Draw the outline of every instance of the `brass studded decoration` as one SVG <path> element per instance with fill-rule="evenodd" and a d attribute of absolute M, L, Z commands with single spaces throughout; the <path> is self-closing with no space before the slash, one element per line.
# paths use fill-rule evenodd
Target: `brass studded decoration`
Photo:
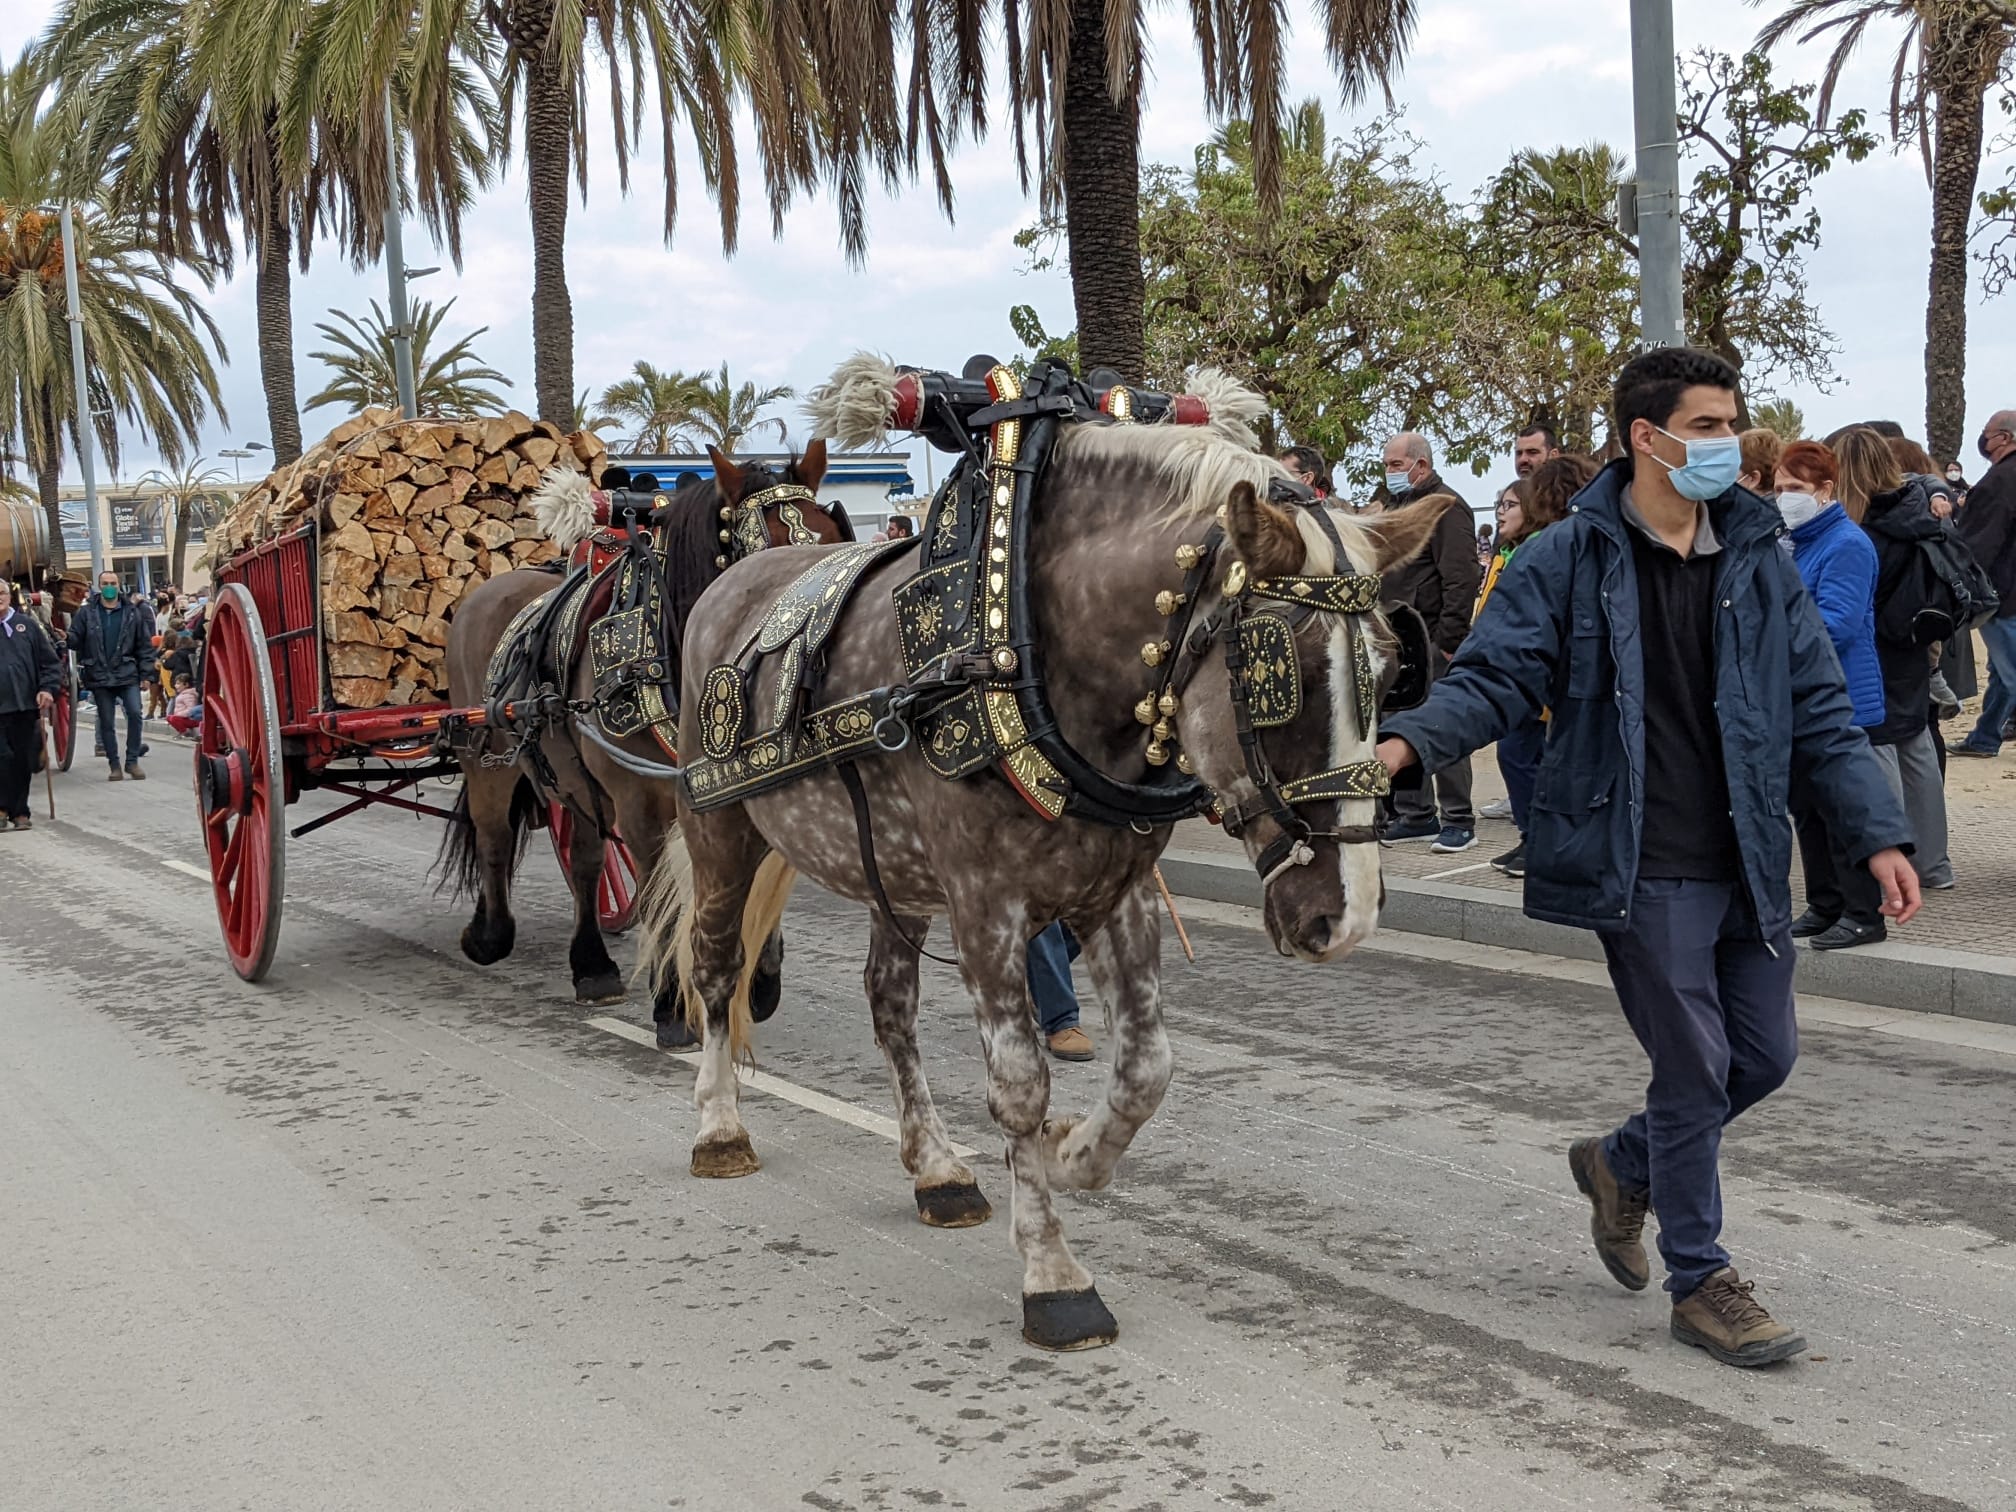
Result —
<path fill-rule="evenodd" d="M 802 633 L 814 652 L 822 645 L 856 580 L 879 558 L 903 547 L 904 542 L 866 542 L 839 547 L 801 574 L 773 604 L 759 631 L 755 649 L 767 655 Z"/>
<path fill-rule="evenodd" d="M 1245 590 L 1248 579 L 1247 565 L 1242 561 L 1234 561 L 1227 571 L 1222 587 L 1223 594 L 1228 598 L 1238 597 Z"/>
<path fill-rule="evenodd" d="M 1157 593 L 1154 601 L 1157 612 L 1165 617 L 1174 615 L 1187 601 L 1185 594 L 1166 589 Z"/>
<path fill-rule="evenodd" d="M 711 670 L 705 680 L 700 711 L 702 748 L 714 760 L 724 760 L 733 754 L 743 737 L 747 714 L 747 706 L 743 676 L 733 665 L 720 665 Z"/>
<path fill-rule="evenodd" d="M 1275 614 L 1263 613 L 1247 616 L 1237 625 L 1244 662 L 1243 676 L 1253 725 L 1258 729 L 1283 726 L 1298 716 L 1302 706 L 1300 666 L 1293 631 L 1287 620 Z"/>
<path fill-rule="evenodd" d="M 1193 570 L 1203 561 L 1207 551 L 1206 547 L 1200 544 L 1187 544 L 1177 547 L 1175 554 L 1176 565 L 1185 572 Z"/>
<path fill-rule="evenodd" d="M 671 657 L 662 640 L 660 627 L 668 621 L 657 574 L 648 574 L 641 585 L 636 581 L 638 566 L 627 554 L 613 564 L 612 602 L 635 602 L 635 608 L 603 615 L 588 627 L 587 638 L 590 666 L 600 707 L 600 723 L 614 736 L 632 735 L 648 728 L 666 750 L 674 749 L 676 716 L 666 703 L 664 685 L 672 675 Z"/>
<path fill-rule="evenodd" d="M 1310 577 L 1295 576 L 1253 579 L 1249 590 L 1254 597 L 1292 604 L 1304 604 L 1321 611 L 1345 614 L 1366 614 L 1379 608 L 1381 579 L 1375 574 L 1346 574 L 1334 576 Z"/>
<path fill-rule="evenodd" d="M 1369 758 L 1281 784 L 1281 796 L 1290 804 L 1384 797 L 1391 791 L 1390 775 L 1382 762 Z"/>
<path fill-rule="evenodd" d="M 726 758 L 689 763 L 685 769 L 686 796 L 693 809 L 702 811 L 738 801 L 757 792 L 780 786 L 822 768 L 838 756 L 869 751 L 875 747 L 873 731 L 875 718 L 867 693 L 807 713 L 796 724 L 788 747 L 780 731 L 772 730 L 748 739 Z"/>

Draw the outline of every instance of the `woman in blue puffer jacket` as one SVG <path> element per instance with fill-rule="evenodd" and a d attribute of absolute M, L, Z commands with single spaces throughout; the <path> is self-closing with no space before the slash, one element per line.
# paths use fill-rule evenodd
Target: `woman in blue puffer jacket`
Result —
<path fill-rule="evenodd" d="M 1825 445 L 1803 441 L 1789 445 L 1778 463 L 1775 482 L 1798 572 L 1816 604 L 1843 669 L 1857 724 L 1867 730 L 1884 724 L 1886 717 L 1883 678 L 1876 647 L 1875 606 L 1878 558 L 1874 543 L 1834 497 L 1840 471 L 1836 455 Z M 1795 775 L 1791 803 L 1805 873 L 1807 909 L 1791 928 L 1795 937 L 1812 937 L 1815 948 L 1833 949 L 1883 937 L 1880 892 L 1869 874 L 1841 852 L 1810 799 L 1801 790 Z"/>

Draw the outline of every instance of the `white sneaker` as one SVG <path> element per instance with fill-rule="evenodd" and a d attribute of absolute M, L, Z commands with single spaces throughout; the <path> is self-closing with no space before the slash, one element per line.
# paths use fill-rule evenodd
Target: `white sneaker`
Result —
<path fill-rule="evenodd" d="M 1513 816 L 1509 799 L 1499 799 L 1484 805 L 1479 812 L 1482 818 L 1497 820 L 1510 820 Z"/>

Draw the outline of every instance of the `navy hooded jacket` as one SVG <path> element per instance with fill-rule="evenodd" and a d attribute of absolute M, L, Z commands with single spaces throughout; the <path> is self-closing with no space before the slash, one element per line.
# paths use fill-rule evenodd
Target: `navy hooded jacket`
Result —
<path fill-rule="evenodd" d="M 1621 461 L 1606 467 L 1570 505 L 1569 517 L 1522 546 L 1502 575 L 1489 606 L 1423 706 L 1383 721 L 1381 734 L 1405 738 L 1426 771 L 1435 771 L 1549 709 L 1548 733 L 1529 815 L 1524 910 L 1536 919 L 1608 932 L 1627 929 L 1638 871 L 1644 804 L 1645 733 L 1642 637 L 1660 629 L 1641 625 L 1636 571 L 1621 505 L 1629 473 Z M 1909 845 L 1909 826 L 1856 719 L 1828 632 L 1779 538 L 1784 526 L 1776 508 L 1744 490 L 1734 488 L 1707 506 L 1718 540 L 1714 650 L 1716 707 L 1743 885 L 1763 937 L 1782 931 L 1790 921 L 1788 792 L 1795 763 L 1845 850 L 1858 864 L 1883 849 Z"/>

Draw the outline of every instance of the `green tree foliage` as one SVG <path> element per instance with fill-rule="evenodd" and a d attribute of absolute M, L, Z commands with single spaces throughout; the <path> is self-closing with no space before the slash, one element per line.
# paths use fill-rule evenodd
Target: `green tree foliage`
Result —
<path fill-rule="evenodd" d="M 481 326 L 438 352 L 434 348 L 441 326 L 455 302 L 452 298 L 440 307 L 422 299 L 411 308 L 415 398 L 421 415 L 459 417 L 501 409 L 505 401 L 486 384 L 512 385 L 506 375 L 485 365 L 472 344 L 489 329 Z M 355 413 L 369 406 L 398 406 L 394 332 L 381 306 L 373 299 L 368 320 L 361 321 L 344 311 L 330 310 L 336 320 L 317 324 L 316 329 L 333 347 L 308 354 L 333 369 L 331 381 L 307 403 L 308 410 L 336 403 Z"/>
<path fill-rule="evenodd" d="M 648 454 L 663 454 L 671 451 L 699 398 L 699 380 L 680 370 L 660 370 L 642 359 L 633 365 L 632 376 L 607 387 L 600 396 L 600 419 L 626 436 L 629 449 Z"/>
<path fill-rule="evenodd" d="M 1800 407 L 1791 400 L 1783 398 L 1770 398 L 1759 402 L 1752 406 L 1751 420 L 1754 425 L 1770 430 L 1787 443 L 1805 438 L 1805 418 Z"/>
<path fill-rule="evenodd" d="M 724 361 L 717 374 L 703 375 L 695 381 L 696 394 L 680 428 L 687 438 L 701 445 L 713 445 L 731 454 L 745 437 L 774 426 L 780 441 L 786 436 L 786 423 L 779 417 L 764 418 L 762 412 L 772 404 L 795 397 L 794 389 L 784 386 L 759 387 L 751 382 L 733 385 L 728 366 Z"/>
<path fill-rule="evenodd" d="M 152 470 L 138 478 L 138 487 L 155 489 L 142 504 L 143 517 L 164 522 L 168 538 L 170 564 L 169 581 L 180 586 L 185 580 L 187 550 L 192 532 L 199 527 L 206 529 L 221 518 L 232 497 L 222 486 L 229 480 L 221 469 L 204 467 L 205 459 L 200 456 L 183 468 Z"/>

